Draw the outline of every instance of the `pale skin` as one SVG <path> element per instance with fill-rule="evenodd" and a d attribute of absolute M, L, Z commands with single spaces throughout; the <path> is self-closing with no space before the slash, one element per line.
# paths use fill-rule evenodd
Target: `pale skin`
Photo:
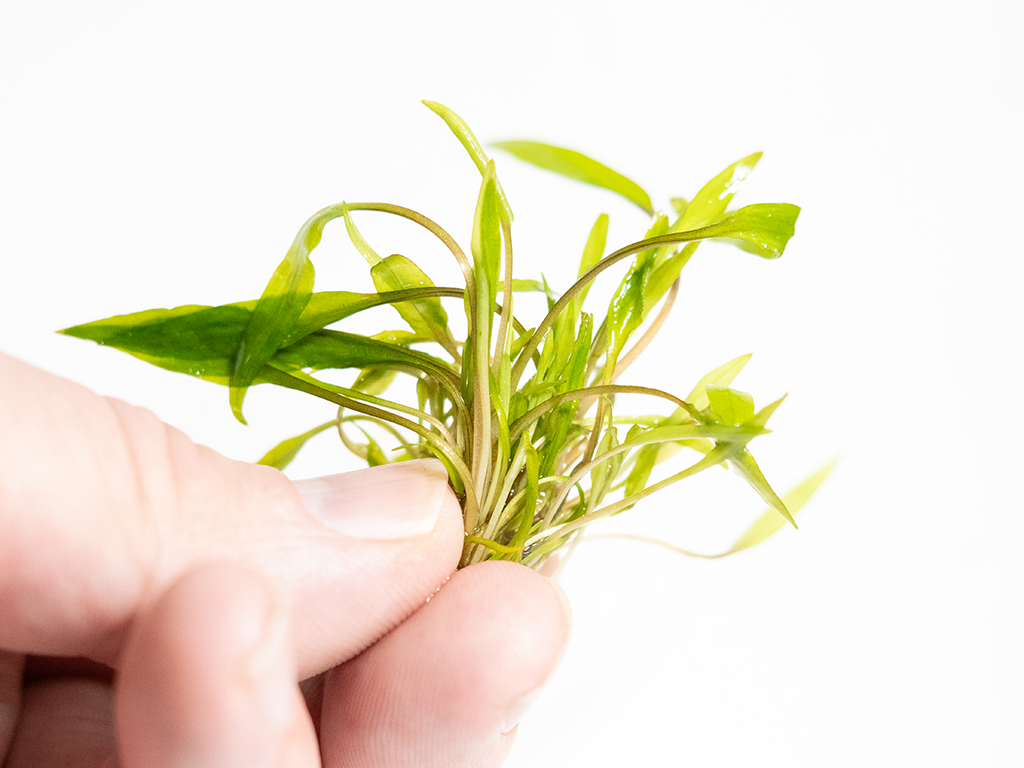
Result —
<path fill-rule="evenodd" d="M 561 591 L 540 574 L 508 562 L 485 563 L 456 572 L 463 537 L 460 506 L 441 481 L 419 478 L 410 485 L 386 482 L 371 500 L 397 522 L 386 538 L 375 538 L 372 526 L 344 535 L 346 504 L 369 492 L 344 478 L 337 480 L 339 526 L 329 527 L 312 515 L 292 482 L 276 470 L 229 460 L 160 422 L 154 415 L 0 354 L 0 763 L 9 768 L 51 766 L 250 768 L 497 766 L 504 762 L 522 712 L 555 669 L 567 642 L 570 616 Z M 417 504 L 429 504 L 427 529 L 402 528 L 405 517 L 425 518 Z"/>

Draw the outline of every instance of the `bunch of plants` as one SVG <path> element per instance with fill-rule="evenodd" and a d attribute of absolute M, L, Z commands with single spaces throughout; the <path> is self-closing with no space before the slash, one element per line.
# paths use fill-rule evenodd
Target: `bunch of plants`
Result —
<path fill-rule="evenodd" d="M 464 514 L 465 538 L 461 567 L 489 559 L 508 559 L 538 569 L 551 554 L 575 546 L 589 524 L 624 512 L 649 495 L 713 467 L 730 466 L 770 507 L 725 555 L 756 544 L 787 523 L 824 477 L 823 469 L 783 499 L 770 487 L 749 449 L 751 441 L 763 434 L 781 399 L 757 409 L 751 396 L 730 386 L 750 356 L 728 361 L 699 380 L 686 396 L 628 382 L 627 370 L 663 327 L 680 290 L 681 272 L 704 241 L 728 242 L 767 260 L 780 257 L 793 234 L 799 207 L 768 202 L 729 209 L 734 194 L 761 157 L 759 152 L 729 165 L 689 199 L 672 198 L 670 213 L 656 212 L 649 195 L 635 182 L 579 152 L 538 142 L 508 141 L 493 146 L 522 160 L 619 194 L 651 216 L 649 228 L 638 241 L 607 251 L 608 215 L 600 215 L 586 238 L 575 283 L 559 294 L 543 279 L 519 279 L 513 274 L 512 212 L 493 163 L 464 120 L 442 104 L 423 102 L 448 125 L 482 175 L 468 250 L 423 213 L 394 204 L 346 202 L 325 207 L 305 221 L 259 299 L 216 306 L 189 305 L 122 315 L 65 329 L 63 333 L 116 348 L 157 366 L 227 386 L 231 411 L 242 422 L 245 394 L 252 386 L 273 384 L 333 403 L 336 415 L 271 449 L 260 462 L 284 469 L 311 438 L 333 430 L 346 448 L 372 466 L 434 456 L 443 462 Z M 382 257 L 357 229 L 356 218 L 370 211 L 420 226 L 438 239 L 458 265 L 464 285 L 438 287 L 419 266 L 402 254 Z M 367 261 L 375 292 L 315 291 L 312 255 L 328 222 L 341 219 L 356 250 Z M 345 319 L 384 304 L 393 307 L 403 327 L 364 335 L 345 330 Z M 606 273 L 620 276 L 611 299 L 593 307 L 587 303 L 589 288 Z M 546 314 L 528 319 L 517 312 L 516 296 L 538 291 L 546 304 Z M 651 404 L 641 414 L 626 414 L 617 403 L 624 399 Z M 357 372 L 346 387 L 328 380 L 340 368 Z M 461 311 L 465 323 L 448 321 Z M 413 386 L 394 386 L 400 376 Z"/>

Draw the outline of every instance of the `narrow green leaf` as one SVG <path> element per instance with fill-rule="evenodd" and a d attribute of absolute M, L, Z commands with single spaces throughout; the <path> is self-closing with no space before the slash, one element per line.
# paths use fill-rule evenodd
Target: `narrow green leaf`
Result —
<path fill-rule="evenodd" d="M 604 369 L 605 383 L 611 383 L 611 379 L 618 357 L 630 335 L 642 324 L 644 313 L 644 297 L 647 278 L 650 272 L 651 260 L 640 254 L 614 294 L 608 309 L 607 318 L 608 350 Z"/>
<path fill-rule="evenodd" d="M 669 255 L 660 263 L 656 260 L 649 279 L 646 291 L 645 300 L 646 307 L 651 308 L 662 298 L 679 276 L 682 270 L 695 252 L 699 243 L 687 243 L 680 252 Z"/>
<path fill-rule="evenodd" d="M 724 424 L 737 425 L 746 423 L 754 417 L 755 411 L 753 398 L 750 394 L 724 386 L 707 385 L 706 390 L 712 411 L 719 421 Z"/>
<path fill-rule="evenodd" d="M 488 161 L 478 197 L 474 218 L 471 245 L 474 273 L 483 302 L 480 306 L 481 314 L 481 322 L 491 323 L 501 269 L 501 234 L 495 171 L 493 161 Z"/>
<path fill-rule="evenodd" d="M 271 466 L 283 471 L 291 463 L 308 440 L 320 433 L 338 425 L 337 420 L 332 420 L 316 427 L 300 435 L 284 440 L 265 454 L 257 463 L 262 465 Z"/>
<path fill-rule="evenodd" d="M 280 349 L 273 359 L 275 363 L 294 369 L 313 370 L 363 368 L 384 365 L 423 371 L 448 384 L 457 386 L 458 377 L 448 364 L 425 353 L 410 349 L 398 344 L 393 344 L 359 335 L 329 330 L 320 330 L 308 335 L 294 344 Z"/>
<path fill-rule="evenodd" d="M 702 237 L 713 238 L 721 237 L 746 241 L 757 247 L 756 253 L 765 258 L 776 258 L 782 255 L 789 240 L 794 234 L 796 221 L 800 210 L 797 206 L 789 204 L 755 204 L 740 209 L 730 214 L 720 221 L 696 231 L 701 233 Z"/>
<path fill-rule="evenodd" d="M 357 250 L 372 267 L 380 263 L 382 259 L 367 242 L 358 229 L 351 217 L 349 208 L 345 202 L 342 202 L 342 209 L 345 226 L 350 239 Z"/>
<path fill-rule="evenodd" d="M 761 426 L 765 426 L 770 417 L 779 406 L 783 403 L 786 398 L 786 394 L 784 396 L 764 407 L 754 416 L 749 421 L 749 423 Z"/>
<path fill-rule="evenodd" d="M 465 121 L 451 109 L 437 102 L 425 100 L 422 103 L 442 118 L 469 154 L 481 174 L 485 174 L 489 160 L 481 145 Z M 495 177 L 495 185 L 501 208 L 502 216 L 509 225 L 514 219 L 511 208 L 498 180 Z"/>
<path fill-rule="evenodd" d="M 786 520 L 772 508 L 764 512 L 758 520 L 740 536 L 726 554 L 730 554 L 753 546 L 763 541 L 783 527 Z M 783 497 L 782 502 L 792 515 L 796 515 L 817 490 L 836 464 L 837 460 L 833 460 L 818 470 Z"/>
<path fill-rule="evenodd" d="M 681 213 L 679 231 L 697 229 L 711 224 L 721 219 L 734 195 L 762 156 L 762 153 L 758 152 L 745 157 L 729 166 L 703 187 Z"/>
<path fill-rule="evenodd" d="M 740 454 L 730 459 L 732 466 L 737 473 L 746 480 L 770 507 L 795 528 L 797 528 L 795 521 L 783 502 L 770 486 L 750 453 L 745 448 Z"/>
<path fill-rule="evenodd" d="M 523 279 L 513 279 L 511 285 L 513 292 L 546 292 L 544 284 L 539 281 Z M 503 283 L 498 283 L 498 291 L 503 292 L 504 288 Z"/>
<path fill-rule="evenodd" d="M 670 202 L 677 214 L 677 215 L 682 216 L 689 205 L 689 201 L 687 199 L 679 197 L 672 197 Z"/>
<path fill-rule="evenodd" d="M 539 142 L 518 140 L 501 142 L 492 145 L 510 153 L 522 160 L 573 179 L 613 191 L 642 208 L 647 213 L 653 215 L 654 211 L 649 195 L 637 184 L 628 178 L 593 159 L 576 151 Z"/>
<path fill-rule="evenodd" d="M 599 215 L 588 236 L 581 259 L 577 277 L 581 277 L 595 265 L 602 258 L 606 246 L 609 218 L 607 214 Z M 572 317 L 577 318 L 586 296 L 592 284 L 587 284 L 581 288 L 578 294 L 573 299 L 573 305 L 570 311 Z"/>

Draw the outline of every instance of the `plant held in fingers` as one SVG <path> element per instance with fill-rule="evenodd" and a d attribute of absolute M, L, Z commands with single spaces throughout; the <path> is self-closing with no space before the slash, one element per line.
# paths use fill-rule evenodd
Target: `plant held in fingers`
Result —
<path fill-rule="evenodd" d="M 228 386 L 231 409 L 240 421 L 247 388 L 267 383 L 307 393 L 337 405 L 336 417 L 278 445 L 261 460 L 282 469 L 313 435 L 336 428 L 345 446 L 372 465 L 432 456 L 443 461 L 465 514 L 463 566 L 488 559 L 510 559 L 538 568 L 551 553 L 575 542 L 589 524 L 626 510 L 650 494 L 716 465 L 730 465 L 769 504 L 769 510 L 729 551 L 751 547 L 785 524 L 825 476 L 823 469 L 783 500 L 771 489 L 748 450 L 782 400 L 756 410 L 752 396 L 729 387 L 750 356 L 734 359 L 705 375 L 686 397 L 622 381 L 624 373 L 663 325 L 678 290 L 681 271 L 704 240 L 726 240 L 767 259 L 780 257 L 793 234 L 799 208 L 788 204 L 758 204 L 729 210 L 734 193 L 760 158 L 759 152 L 735 162 L 702 187 L 692 200 L 673 199 L 673 215 L 656 213 L 647 193 L 631 180 L 577 152 L 536 142 L 510 141 L 495 146 L 527 162 L 618 193 L 643 209 L 653 220 L 644 238 L 606 254 L 607 215 L 599 216 L 586 241 L 576 282 L 559 297 L 544 282 L 514 279 L 511 230 L 513 215 L 491 160 L 461 117 L 438 103 L 425 102 L 458 137 L 482 175 L 468 254 L 446 231 L 421 213 L 392 204 L 342 202 L 317 211 L 302 227 L 258 300 L 212 307 L 191 305 L 123 315 L 65 329 L 63 333 L 115 347 L 155 365 Z M 466 287 L 437 287 L 417 265 L 403 255 L 379 256 L 356 228 L 354 214 L 371 210 L 409 220 L 430 232 L 450 251 L 462 271 Z M 311 256 L 328 221 L 341 218 L 355 247 L 368 262 L 376 292 L 315 291 Z M 379 305 L 393 305 L 408 328 L 366 336 L 330 327 L 353 315 Z M 608 305 L 595 313 L 583 308 L 593 280 L 617 266 L 626 270 Z M 548 312 L 528 324 L 514 312 L 514 296 L 527 290 L 546 293 Z M 651 400 L 653 413 L 627 417 L 616 406 L 616 397 L 636 394 Z M 401 403 L 386 396 L 397 373 L 414 378 L 415 402 Z M 442 299 L 455 298 L 465 311 L 468 333 L 453 331 Z M 315 375 L 329 369 L 357 369 L 352 385 L 341 387 Z M 694 459 L 654 482 L 654 467 L 682 452 Z"/>

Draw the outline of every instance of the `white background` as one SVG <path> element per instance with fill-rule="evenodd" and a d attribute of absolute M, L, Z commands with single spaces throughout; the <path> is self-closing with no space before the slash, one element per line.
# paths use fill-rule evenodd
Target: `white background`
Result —
<path fill-rule="evenodd" d="M 787 391 L 791 396 L 753 448 L 770 480 L 782 491 L 837 454 L 842 461 L 793 531 L 725 561 L 698 561 L 641 544 L 603 539 L 580 547 L 562 579 L 576 607 L 574 637 L 559 675 L 523 723 L 510 766 L 707 766 L 1020 765 L 1022 709 L 1021 402 L 1021 55 L 1010 3 L 646 3 L 290 3 L 272 11 L 251 3 L 11 3 L 0 14 L 0 349 L 106 393 L 149 407 L 202 443 L 253 461 L 278 440 L 315 424 L 326 412 L 300 397 L 253 391 L 247 401 L 248 429 L 232 421 L 223 389 L 147 367 L 127 356 L 52 333 L 60 327 L 144 308 L 255 299 L 306 216 L 330 202 L 384 200 L 422 210 L 466 244 L 480 177 L 448 130 L 419 100 L 438 99 L 463 115 L 483 142 L 528 137 L 580 149 L 634 178 L 665 208 L 671 195 L 689 196 L 727 164 L 755 150 L 766 155 L 736 203 L 793 202 L 803 206 L 796 236 L 782 260 L 768 263 L 732 249 L 706 245 L 687 268 L 673 321 L 630 378 L 685 394 L 706 370 L 747 351 L 755 357 L 736 383 L 763 404 Z M 609 193 L 565 181 L 497 154 L 498 169 L 515 211 L 518 273 L 566 288 L 595 215 L 611 214 L 613 248 L 641 236 L 645 217 Z M 716 471 L 655 498 L 604 528 L 650 534 L 707 551 L 725 547 L 762 510 L 758 499 L 735 478 Z M 410 254 L 442 285 L 458 279 L 444 252 L 406 226 L 369 214 L 359 221 L 378 250 Z M 329 230 L 315 257 L 320 289 L 366 288 L 366 269 L 339 229 Z M 322 438 L 295 468 L 296 477 L 347 467 L 330 438 Z"/>

